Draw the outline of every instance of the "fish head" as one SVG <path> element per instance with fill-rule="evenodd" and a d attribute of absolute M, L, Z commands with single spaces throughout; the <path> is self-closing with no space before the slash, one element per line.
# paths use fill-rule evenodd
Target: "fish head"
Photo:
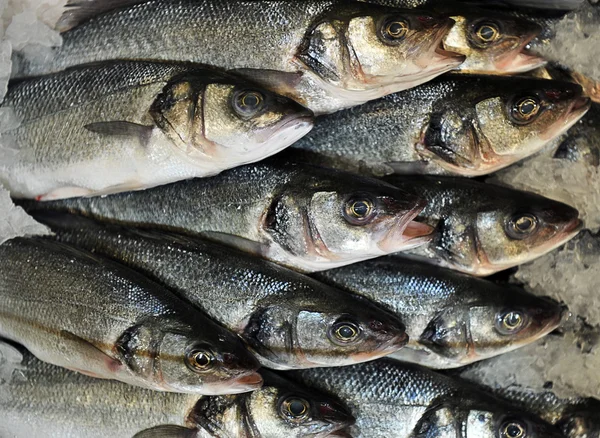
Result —
<path fill-rule="evenodd" d="M 383 95 L 413 87 L 460 65 L 464 57 L 442 49 L 441 41 L 454 22 L 450 19 L 434 16 L 429 13 L 417 10 L 391 8 L 364 3 L 355 2 L 338 6 L 336 10 L 325 16 L 309 30 L 297 58 L 324 82 L 343 90 L 364 95 L 363 101 L 379 98 Z"/>
<path fill-rule="evenodd" d="M 354 419 L 348 409 L 337 400 L 312 389 L 306 388 L 291 382 L 271 372 L 263 371 L 265 385 L 249 394 L 231 395 L 215 397 L 204 397 L 197 403 L 190 417 L 192 423 L 211 432 L 211 436 L 262 436 L 285 437 L 309 437 L 318 438 L 325 437 L 339 429 L 346 427 L 354 423 Z"/>
<path fill-rule="evenodd" d="M 519 290 L 485 290 L 480 296 L 476 296 L 452 307 L 440 311 L 428 325 L 422 334 L 419 341 L 433 351 L 452 360 L 459 365 L 463 365 L 511 351 L 536 340 L 558 327 L 562 314 L 562 308 L 554 302 L 525 293 Z M 486 285 L 493 289 L 493 285 Z"/>
<path fill-rule="evenodd" d="M 262 377 L 256 372 L 260 365 L 238 337 L 217 326 L 213 327 L 191 327 L 180 322 L 165 318 L 158 321 L 148 321 L 128 329 L 120 338 L 117 344 L 117 349 L 124 363 L 135 373 L 153 379 L 162 390 L 174 392 L 211 394 L 234 393 L 250 391 L 260 387 L 262 383 Z M 212 331 L 214 335 L 208 334 Z"/>
<path fill-rule="evenodd" d="M 507 196 L 495 198 L 478 210 L 476 217 L 476 233 L 474 249 L 477 254 L 479 265 L 476 269 L 479 275 L 484 275 L 528 262 L 560 246 L 575 236 L 582 227 L 582 222 L 578 217 L 580 212 L 571 206 L 531 193 L 520 192 Z"/>
<path fill-rule="evenodd" d="M 492 17 L 479 14 L 473 16 L 452 16 L 456 23 L 452 28 L 443 41 L 444 49 L 465 55 L 466 59 L 458 68 L 460 72 L 483 74 L 514 74 L 529 71 L 544 65 L 546 61 L 542 58 L 528 53 L 527 48 L 528 44 L 541 33 L 542 29 L 538 24 L 525 20 L 509 16 L 501 16 L 496 14 Z"/>
<path fill-rule="evenodd" d="M 208 162 L 210 166 L 222 169 L 254 162 L 276 153 L 298 140 L 312 129 L 314 116 L 312 112 L 290 99 L 229 76 L 198 78 L 189 75 L 178 78 L 169 83 L 155 101 L 151 109 L 151 113 L 157 125 L 180 151 L 193 162 Z"/>
<path fill-rule="evenodd" d="M 598 412 L 600 412 L 600 403 L 595 398 L 591 402 L 592 405 L 586 408 L 584 407 L 580 409 L 575 408 L 574 410 L 568 409 L 566 413 L 556 424 L 558 428 L 562 431 L 565 437 L 572 438 L 600 438 L 600 416 L 598 416 Z"/>
<path fill-rule="evenodd" d="M 306 264 L 305 270 L 313 271 L 331 268 L 417 246 L 429 241 L 433 228 L 413 220 L 424 207 L 426 202 L 421 197 L 407 193 L 381 181 L 334 170 L 309 167 L 300 176 L 292 181 L 274 198 L 263 217 L 261 228 L 279 246 Z"/>
<path fill-rule="evenodd" d="M 271 305 L 252 316 L 244 332 L 244 338 L 250 347 L 261 357 L 265 358 L 275 367 L 281 369 L 294 368 L 298 369 L 328 366 L 342 366 L 372 360 L 392 353 L 405 346 L 408 340 L 404 324 L 394 315 L 377 307 L 365 299 L 320 285 L 315 292 L 298 291 L 296 296 Z"/>
<path fill-rule="evenodd" d="M 422 136 L 422 147 L 426 155 L 448 171 L 464 176 L 476 176 L 488 174 L 510 165 L 537 152 L 549 142 L 561 135 L 583 117 L 590 107 L 590 100 L 582 95 L 582 90 L 578 85 L 567 82 L 532 79 L 522 79 L 508 83 L 502 79 L 495 80 L 488 79 L 480 86 L 466 92 L 469 97 L 460 92 L 444 109 L 432 114 Z"/>

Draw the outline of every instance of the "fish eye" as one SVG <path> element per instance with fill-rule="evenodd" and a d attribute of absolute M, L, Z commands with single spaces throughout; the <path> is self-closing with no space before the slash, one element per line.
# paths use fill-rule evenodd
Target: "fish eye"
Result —
<path fill-rule="evenodd" d="M 350 343 L 354 341 L 359 337 L 360 331 L 359 327 L 355 324 L 351 322 L 343 321 L 345 322 L 338 322 L 333 325 L 330 332 L 330 336 L 336 343 L 340 343 L 345 344 Z"/>
<path fill-rule="evenodd" d="M 525 424 L 520 421 L 516 420 L 509 420 L 501 424 L 500 431 L 500 438 L 525 438 L 527 435 L 527 429 Z"/>
<path fill-rule="evenodd" d="M 410 26 L 407 20 L 398 16 L 393 18 L 389 19 L 384 22 L 381 31 L 382 35 L 385 42 L 399 42 L 403 40 L 408 34 L 410 30 Z"/>
<path fill-rule="evenodd" d="M 518 332 L 524 327 L 525 323 L 525 317 L 521 312 L 517 311 L 509 311 L 501 313 L 497 316 L 496 327 L 500 333 L 509 335 L 514 334 Z"/>
<path fill-rule="evenodd" d="M 490 22 L 483 22 L 477 24 L 474 29 L 474 33 L 476 37 L 478 42 L 484 44 L 489 44 L 493 43 L 499 39 L 501 34 L 499 27 L 496 23 Z"/>
<path fill-rule="evenodd" d="M 246 90 L 244 91 L 240 91 L 234 94 L 232 104 L 234 109 L 238 115 L 244 118 L 250 118 L 256 116 L 264 106 L 265 97 L 261 92 L 250 90 Z"/>
<path fill-rule="evenodd" d="M 514 239 L 523 239 L 527 237 L 536 230 L 538 223 L 537 217 L 531 214 L 520 214 L 522 215 L 517 215 L 510 219 L 511 220 L 507 223 L 506 230 L 508 236 Z"/>
<path fill-rule="evenodd" d="M 366 224 L 374 217 L 375 211 L 374 204 L 372 200 L 366 197 L 360 196 L 362 197 L 352 197 L 346 202 L 344 210 L 344 216 L 351 224 L 358 225 Z"/>
<path fill-rule="evenodd" d="M 302 398 L 293 396 L 287 398 L 283 400 L 280 406 L 280 410 L 283 416 L 288 419 L 295 422 L 299 422 L 304 420 L 308 418 L 309 414 L 309 409 L 310 407 L 309 402 Z"/>
<path fill-rule="evenodd" d="M 186 363 L 188 367 L 195 371 L 205 371 L 212 368 L 215 359 L 212 353 L 207 350 L 195 348 L 189 351 L 186 355 Z"/>
<path fill-rule="evenodd" d="M 527 124 L 533 122 L 537 117 L 540 114 L 541 106 L 539 99 L 536 97 L 525 97 L 519 99 L 514 103 L 510 109 L 510 114 L 513 121 L 518 124 Z"/>

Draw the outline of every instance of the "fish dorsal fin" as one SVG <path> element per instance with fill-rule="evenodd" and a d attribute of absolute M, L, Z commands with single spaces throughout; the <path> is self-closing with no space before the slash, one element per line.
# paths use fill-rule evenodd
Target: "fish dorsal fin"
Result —
<path fill-rule="evenodd" d="M 147 429 L 139 432 L 135 434 L 133 438 L 191 438 L 196 436 L 197 431 L 193 429 L 175 425 L 162 425 Z"/>
<path fill-rule="evenodd" d="M 95 17 L 116 9 L 124 8 L 138 4 L 147 2 L 149 0 L 68 0 L 63 14 L 57 22 L 56 29 L 60 32 L 65 32 L 86 22 Z"/>

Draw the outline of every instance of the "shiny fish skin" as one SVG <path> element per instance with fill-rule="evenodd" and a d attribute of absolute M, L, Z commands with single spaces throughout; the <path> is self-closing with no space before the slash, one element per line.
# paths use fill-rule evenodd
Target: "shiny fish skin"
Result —
<path fill-rule="evenodd" d="M 255 358 L 247 351 L 240 339 L 184 303 L 166 290 L 137 273 L 123 266 L 64 244 L 36 238 L 18 238 L 0 245 L 0 336 L 21 343 L 41 360 L 102 378 L 120 380 L 127 383 L 161 391 L 207 394 L 222 394 L 248 391 L 259 387 L 262 381 L 256 371 L 259 365 Z M 189 364 L 191 355 L 198 350 L 210 358 L 211 367 L 197 371 Z"/>
<path fill-rule="evenodd" d="M 21 81 L 11 85 L 2 105 L 3 109 L 12 108 L 21 122 L 20 126 L 2 133 L 3 144 L 0 148 L 0 180 L 13 196 L 46 200 L 143 189 L 188 178 L 214 175 L 226 169 L 260 160 L 283 149 L 308 132 L 312 126 L 312 113 L 291 100 L 261 89 L 239 77 L 185 64 L 117 61 L 89 66 L 84 66 L 48 76 Z M 250 92 L 261 98 L 261 104 L 255 110 L 242 112 L 241 99 Z"/>
<path fill-rule="evenodd" d="M 144 191 L 119 194 L 100 198 L 84 198 L 38 203 L 25 203 L 30 212 L 48 210 L 69 211 L 112 222 L 153 226 L 195 234 L 208 234 L 212 238 L 260 255 L 268 259 L 301 271 L 317 271 L 343 265 L 416 246 L 428 241 L 431 228 L 411 221 L 425 206 L 418 195 L 405 196 L 405 193 L 383 182 L 322 168 L 278 162 L 271 160 L 226 171 L 215 177 L 185 181 Z M 364 200 L 373 204 L 372 214 L 360 226 L 350 222 L 344 207 L 353 199 Z"/>
<path fill-rule="evenodd" d="M 282 436 L 319 438 L 331 431 L 352 424 L 352 417 L 336 400 L 290 382 L 265 376 L 265 386 L 247 395 L 199 397 L 191 394 L 177 394 L 152 391 L 110 380 L 95 379 L 36 360 L 32 355 L 0 340 L 0 375 L 4 378 L 0 383 L 0 437 L 29 438 L 33 436 L 42 436 L 50 438 L 74 438 L 139 437 L 157 436 L 150 433 L 166 429 L 171 431 L 173 438 L 200 438 L 208 435 L 207 430 L 218 430 L 221 413 L 240 411 L 240 422 L 226 422 L 229 427 L 239 426 L 240 436 L 252 432 L 258 432 L 257 438 L 278 438 Z M 300 398 L 308 402 L 312 418 L 293 423 L 283 416 L 280 407 L 284 401 Z"/>
<path fill-rule="evenodd" d="M 240 335 L 265 367 L 287 369 L 345 365 L 377 358 L 395 351 L 407 343 L 403 325 L 397 318 L 368 302 L 322 284 L 310 278 L 264 260 L 209 242 L 177 235 L 124 229 L 119 227 L 108 227 L 77 216 L 60 215 L 37 217 L 52 228 L 59 240 L 111 258 L 139 271 L 178 294 L 182 298 L 202 309 L 212 318 Z M 338 343 L 332 338 L 336 325 L 341 322 L 353 323 L 360 331 L 361 335 L 355 342 Z"/>
<path fill-rule="evenodd" d="M 501 436 L 498 429 L 510 422 L 517 423 L 527 429 L 527 438 L 558 438 L 562 436 L 556 429 L 542 421 L 483 393 L 471 388 L 465 383 L 435 373 L 424 368 L 387 359 L 347 367 L 296 371 L 285 373 L 304 384 L 338 396 L 351 409 L 357 423 L 349 429 L 353 438 L 423 438 L 427 437 L 494 438 Z"/>
<path fill-rule="evenodd" d="M 405 191 L 419 194 L 428 200 L 427 206 L 416 220 L 422 220 L 437 229 L 430 244 L 412 251 L 413 255 L 424 261 L 478 276 L 485 276 L 532 260 L 561 245 L 576 235 L 582 226 L 578 211 L 568 205 L 534 194 L 464 179 L 441 177 L 391 176 L 386 179 Z M 517 220 L 522 230 L 517 229 Z"/>
<path fill-rule="evenodd" d="M 439 50 L 441 39 L 453 23 L 450 19 L 433 17 L 423 11 L 407 11 L 341 0 L 310 0 L 298 2 L 294 0 L 180 0 L 118 1 L 102 6 L 102 0 L 91 2 L 74 2 L 68 12 L 76 17 L 78 10 L 89 8 L 110 9 L 104 14 L 98 15 L 63 33 L 63 45 L 53 51 L 54 58 L 27 62 L 21 66 L 21 75 L 30 76 L 64 69 L 69 66 L 115 58 L 190 61 L 226 69 L 236 69 L 275 91 L 293 98 L 317 113 L 331 112 L 420 84 L 459 65 L 465 57 Z M 410 23 L 411 32 L 400 41 L 389 42 L 379 35 L 387 17 L 399 15 Z M 72 23 L 64 23 L 68 29 Z"/>
<path fill-rule="evenodd" d="M 591 168 L 598 168 L 600 165 L 600 104 L 593 103 L 590 110 L 577 124 L 561 137 L 561 141 L 554 155 L 554 158 L 564 159 L 575 162 L 580 162 L 588 164 Z"/>
<path fill-rule="evenodd" d="M 475 176 L 487 174 L 507 166 L 540 150 L 545 144 L 563 133 L 580 119 L 589 108 L 589 100 L 581 97 L 581 87 L 567 82 L 489 77 L 454 76 L 443 77 L 415 89 L 394 94 L 358 107 L 318 118 L 312 132 L 284 152 L 292 154 L 298 149 L 304 152 L 303 159 L 351 171 L 383 175 L 395 172 Z M 517 102 L 532 96 L 544 106 L 543 114 L 528 124 L 515 124 L 509 111 Z"/>
<path fill-rule="evenodd" d="M 396 314 L 406 327 L 409 340 L 408 346 L 392 354 L 392 357 L 432 368 L 454 368 L 513 350 L 536 340 L 555 329 L 561 320 L 562 308 L 551 301 L 536 297 L 516 288 L 502 287 L 491 282 L 421 263 L 390 257 L 363 262 L 314 274 L 315 278 L 337 288 L 365 296 Z M 502 320 L 510 314 L 517 315 L 523 321 L 518 328 L 507 330 L 502 327 Z"/>

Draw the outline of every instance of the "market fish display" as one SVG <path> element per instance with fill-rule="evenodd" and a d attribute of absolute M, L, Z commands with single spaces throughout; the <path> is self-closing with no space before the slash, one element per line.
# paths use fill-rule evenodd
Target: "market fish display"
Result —
<path fill-rule="evenodd" d="M 42 223 L 49 225 L 59 240 L 111 258 L 141 272 L 205 311 L 212 318 L 234 332 L 238 333 L 263 365 L 277 369 L 287 369 L 345 365 L 377 358 L 393 352 L 404 346 L 407 340 L 403 323 L 395 316 L 354 295 L 326 286 L 310 278 L 269 262 L 214 243 L 177 235 L 105 226 L 81 217 L 60 214 L 37 217 Z"/>
<path fill-rule="evenodd" d="M 225 169 L 257 161 L 273 154 L 288 146 L 308 132 L 312 126 L 312 113 L 291 100 L 264 90 L 244 80 L 212 70 L 181 64 L 120 61 L 76 68 L 56 74 L 19 82 L 10 87 L 1 107 L 13 110 L 21 122 L 19 126 L 3 133 L 0 148 L 0 181 L 14 196 L 42 200 L 95 195 L 143 189 L 188 178 L 214 175 Z"/>
<path fill-rule="evenodd" d="M 459 65 L 465 57 L 441 49 L 441 40 L 454 22 L 448 18 L 439 18 L 423 11 L 402 10 L 364 3 L 338 0 L 267 0 L 263 1 L 223 0 L 127 0 L 108 2 L 98 0 L 81 3 L 72 1 L 59 24 L 64 44 L 54 50 L 50 59 L 25 61 L 19 74 L 28 76 L 57 71 L 75 65 L 111 59 L 149 59 L 198 62 L 229 70 L 234 69 L 276 92 L 291 97 L 317 113 L 331 112 L 421 84 Z"/>
<path fill-rule="evenodd" d="M 405 324 L 410 343 L 391 355 L 395 358 L 433 368 L 455 368 L 480 360 L 499 355 L 533 342 L 556 328 L 560 324 L 562 310 L 558 305 L 548 300 L 534 296 L 516 288 L 499 286 L 491 282 L 441 268 L 388 256 L 314 274 L 315 278 L 334 287 L 364 296 L 390 310 Z"/>
<path fill-rule="evenodd" d="M 144 191 L 124 193 L 100 198 L 81 198 L 41 203 L 30 202 L 25 206 L 31 211 L 57 210 L 83 214 L 97 219 L 131 225 L 136 224 L 201 234 L 276 262 L 301 271 L 316 271 L 336 267 L 418 246 L 428 241 L 432 227 L 412 220 L 426 205 L 419 195 L 410 195 L 384 182 L 323 168 L 271 160 L 230 170 L 215 177 L 185 181 Z"/>
<path fill-rule="evenodd" d="M 417 218 L 436 229 L 430 243 L 411 251 L 410 257 L 477 276 L 485 276 L 532 260 L 562 245 L 576 235 L 583 226 L 576 209 L 560 202 L 535 194 L 465 179 L 444 177 L 392 176 L 386 179 L 403 190 L 427 198 L 428 204 Z"/>
<path fill-rule="evenodd" d="M 29 438 L 33 436 L 43 436 L 49 438 L 82 438 L 130 437 L 147 438 L 160 436 L 176 438 L 208 436 L 210 432 L 217 433 L 231 432 L 234 426 L 240 437 L 252 433 L 256 438 L 305 437 L 319 438 L 353 423 L 350 413 L 333 398 L 324 396 L 316 391 L 267 374 L 264 386 L 247 395 L 201 397 L 191 394 L 178 394 L 153 391 L 109 380 L 95 379 L 39 361 L 30 354 L 0 340 L 0 374 L 3 378 L 0 382 L 0 437 Z M 238 414 L 240 422 L 220 422 L 225 414 Z"/>
<path fill-rule="evenodd" d="M 581 88 L 577 85 L 565 82 L 520 78 L 517 82 L 513 78 L 456 76 L 444 76 L 416 89 L 394 94 L 361 106 L 319 118 L 312 132 L 292 146 L 305 152 L 303 159 L 347 170 L 382 175 L 398 172 L 403 173 L 447 174 L 466 176 L 484 175 L 505 167 L 536 152 L 576 123 L 590 107 L 589 98 L 582 97 Z"/>
<path fill-rule="evenodd" d="M 535 438 L 558 438 L 562 436 L 554 427 L 536 417 L 470 387 L 465 382 L 461 382 L 417 366 L 388 359 L 381 359 L 376 361 L 346 367 L 295 371 L 286 373 L 304 384 L 338 396 L 351 410 L 357 422 L 349 430 L 349 435 L 355 438 L 411 438 L 415 437 L 506 438 L 520 437 Z"/>
<path fill-rule="evenodd" d="M 254 390 L 261 386 L 263 380 L 256 371 L 259 365 L 238 337 L 232 334 L 155 283 L 125 267 L 64 244 L 36 238 L 17 238 L 0 245 L 0 336 L 20 343 L 41 360 L 99 378 L 119 380 L 130 384 L 163 391 L 203 394 L 239 393 Z"/>

